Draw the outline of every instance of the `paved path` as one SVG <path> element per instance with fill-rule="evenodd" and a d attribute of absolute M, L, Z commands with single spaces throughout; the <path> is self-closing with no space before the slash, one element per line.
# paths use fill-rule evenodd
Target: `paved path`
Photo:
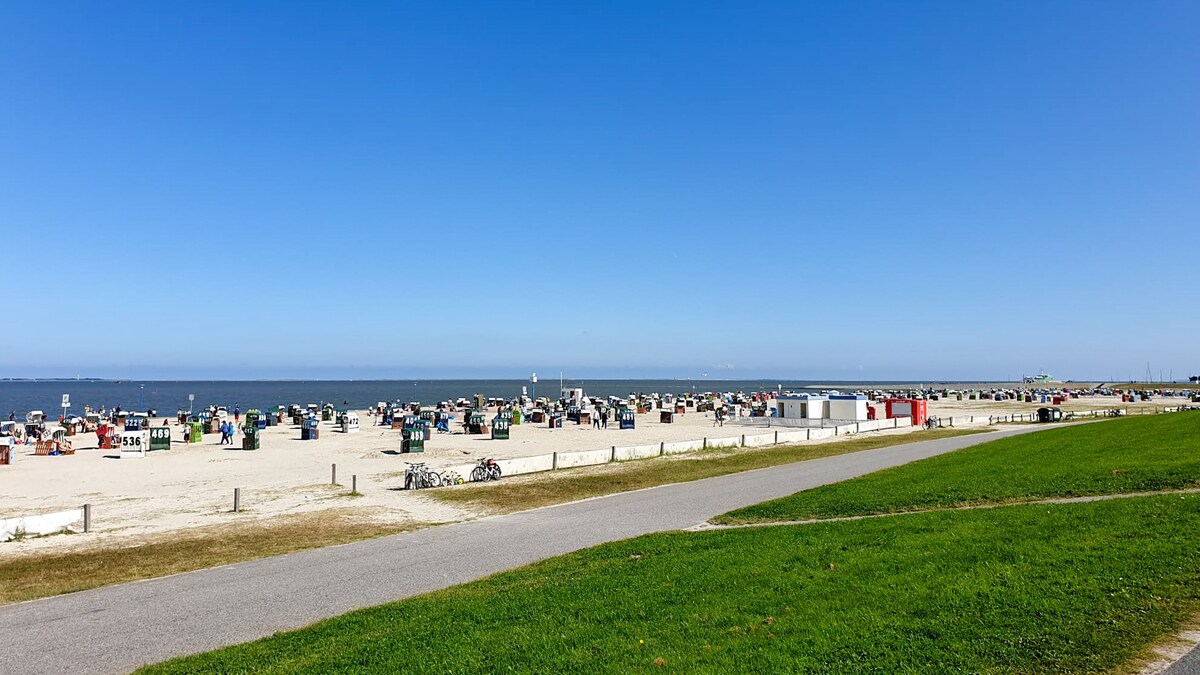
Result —
<path fill-rule="evenodd" d="M 586 547 L 648 533 L 688 528 L 726 511 L 1003 437 L 1035 431 L 1036 427 L 910 443 L 697 481 L 665 486 L 428 529 L 376 539 L 0 607 L 0 673 L 117 673 L 173 657 L 252 640 L 357 609 L 432 591 Z"/>
<path fill-rule="evenodd" d="M 1163 675 L 1200 675 L 1200 646 L 1197 646 L 1166 670 L 1163 671 Z"/>

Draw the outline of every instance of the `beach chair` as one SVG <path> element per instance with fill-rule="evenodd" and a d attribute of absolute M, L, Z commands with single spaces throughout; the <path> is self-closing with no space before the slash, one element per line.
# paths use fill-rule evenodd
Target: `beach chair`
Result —
<path fill-rule="evenodd" d="M 438 433 L 452 433 L 448 425 L 448 421 L 445 419 L 441 419 L 443 420 L 438 421 L 435 427 Z"/>
<path fill-rule="evenodd" d="M 49 456 L 55 448 L 56 443 L 52 440 L 40 440 L 36 442 L 34 456 Z"/>

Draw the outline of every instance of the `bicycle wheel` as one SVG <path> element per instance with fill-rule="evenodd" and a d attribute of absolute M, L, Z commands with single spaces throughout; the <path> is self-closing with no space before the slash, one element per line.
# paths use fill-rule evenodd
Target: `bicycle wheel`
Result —
<path fill-rule="evenodd" d="M 411 473 L 405 474 L 404 487 L 405 490 L 409 490 L 414 489 L 414 477 Z"/>
<path fill-rule="evenodd" d="M 441 475 L 434 472 L 430 472 L 428 476 L 429 487 L 440 487 L 443 485 L 443 481 Z"/>
<path fill-rule="evenodd" d="M 484 468 L 476 466 L 472 471 L 471 476 L 471 481 L 476 482 L 480 482 L 485 480 L 487 476 Z"/>
<path fill-rule="evenodd" d="M 499 480 L 501 477 L 501 468 L 497 465 L 493 465 L 489 471 L 489 480 Z"/>

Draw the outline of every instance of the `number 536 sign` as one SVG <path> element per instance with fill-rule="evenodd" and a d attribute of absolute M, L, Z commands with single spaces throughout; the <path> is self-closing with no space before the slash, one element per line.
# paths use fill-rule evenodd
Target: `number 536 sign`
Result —
<path fill-rule="evenodd" d="M 120 448 L 122 457 L 129 456 L 135 456 L 144 457 L 149 445 L 149 431 L 127 431 L 122 433 L 120 439 Z"/>

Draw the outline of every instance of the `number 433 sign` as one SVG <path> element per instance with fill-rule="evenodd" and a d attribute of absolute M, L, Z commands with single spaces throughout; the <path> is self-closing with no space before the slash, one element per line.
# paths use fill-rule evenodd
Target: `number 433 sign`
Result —
<path fill-rule="evenodd" d="M 122 457 L 133 456 L 144 458 L 149 445 L 149 432 L 145 430 L 141 431 L 126 431 L 121 434 L 120 441 L 120 449 Z"/>

